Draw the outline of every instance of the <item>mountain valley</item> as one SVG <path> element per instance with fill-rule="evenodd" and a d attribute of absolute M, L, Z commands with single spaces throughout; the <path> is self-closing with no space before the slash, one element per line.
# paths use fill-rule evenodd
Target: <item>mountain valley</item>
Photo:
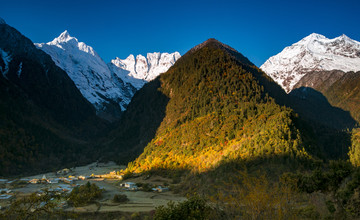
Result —
<path fill-rule="evenodd" d="M 197 45 L 181 56 L 179 52 L 169 53 L 158 52 L 135 56 L 131 54 L 125 59 L 116 58 L 107 63 L 93 49 L 65 31 L 49 43 L 34 43 L 0 18 L 0 178 L 1 197 L 11 198 L 5 208 L 0 207 L 0 218 L 18 217 L 24 214 L 35 218 L 46 217 L 86 218 L 165 219 L 231 219 L 308 219 L 359 218 L 360 150 L 360 104 L 359 90 L 360 76 L 360 43 L 343 35 L 332 40 L 318 34 L 311 34 L 269 59 L 259 68 L 240 52 L 212 37 Z M 35 176 L 24 179 L 24 175 L 28 176 L 45 172 L 50 178 Z M 32 202 L 36 204 L 27 210 L 22 210 Z M 30 189 L 33 194 L 28 197 L 25 191 Z M 27 185 L 32 181 L 42 185 Z M 22 192 L 20 196 L 11 190 Z"/>

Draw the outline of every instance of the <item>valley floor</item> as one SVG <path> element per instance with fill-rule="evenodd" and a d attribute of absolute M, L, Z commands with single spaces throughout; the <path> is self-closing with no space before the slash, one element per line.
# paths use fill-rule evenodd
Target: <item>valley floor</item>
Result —
<path fill-rule="evenodd" d="M 65 201 L 58 202 L 64 212 L 74 212 L 81 215 L 93 213 L 119 213 L 149 212 L 162 205 L 166 205 L 170 201 L 178 202 L 186 200 L 186 198 L 171 191 L 162 192 L 146 191 L 142 191 L 140 187 L 138 190 L 129 190 L 121 186 L 120 183 L 131 182 L 155 186 L 165 185 L 172 180 L 157 176 L 152 176 L 145 179 L 142 177 L 136 177 L 129 179 L 123 181 L 117 178 L 113 171 L 126 168 L 123 166 L 119 166 L 111 162 L 106 164 L 100 163 L 93 163 L 85 166 L 62 170 L 67 173 L 62 174 L 55 172 L 36 175 L 15 180 L 8 180 L 3 189 L 11 190 L 5 195 L 11 195 L 12 198 L 0 200 L 0 206 L 3 208 L 9 206 L 11 202 L 19 198 L 35 193 L 41 193 L 46 189 L 50 191 L 54 191 L 71 192 L 74 187 L 88 183 L 86 182 L 94 183 L 102 189 L 103 189 L 102 198 L 92 204 L 80 207 L 71 207 L 67 206 Z M 129 201 L 125 203 L 115 203 L 113 200 L 115 194 L 120 195 L 126 195 Z M 41 183 L 33 184 L 28 181 L 34 180 L 42 180 L 44 176 L 50 183 Z M 61 179 L 59 182 L 53 181 Z M 17 182 L 22 184 L 13 184 Z M 69 183 L 63 182 L 68 180 Z M 114 175 L 108 174 L 112 172 Z M 56 183 L 51 183 L 52 181 Z"/>

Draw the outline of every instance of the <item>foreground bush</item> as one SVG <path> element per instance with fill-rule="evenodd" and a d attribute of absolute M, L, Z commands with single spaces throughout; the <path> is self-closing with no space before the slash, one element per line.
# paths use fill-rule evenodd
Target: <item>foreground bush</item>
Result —
<path fill-rule="evenodd" d="M 192 197 L 185 201 L 180 203 L 175 204 L 175 203 L 171 201 L 167 204 L 166 208 L 165 206 L 161 206 L 157 207 L 155 211 L 154 220 L 169 220 L 167 219 L 176 220 L 183 220 L 198 219 L 196 220 L 208 219 L 212 210 L 211 209 L 208 205 L 207 205 L 205 200 L 199 197 L 195 196 L 196 197 Z"/>
<path fill-rule="evenodd" d="M 120 195 L 116 194 L 115 196 L 114 194 L 113 201 L 113 202 L 118 203 L 124 203 L 128 201 L 129 201 L 129 200 L 126 195 Z"/>

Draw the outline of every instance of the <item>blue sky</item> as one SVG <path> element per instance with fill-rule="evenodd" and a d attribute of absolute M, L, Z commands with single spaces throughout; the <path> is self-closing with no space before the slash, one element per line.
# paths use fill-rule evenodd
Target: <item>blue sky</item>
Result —
<path fill-rule="evenodd" d="M 14 27 L 34 42 L 40 43 L 50 41 L 66 29 L 73 36 L 93 47 L 103 59 L 107 62 L 116 57 L 125 58 L 130 54 L 145 54 L 149 52 L 170 52 L 179 51 L 182 55 L 194 46 L 210 38 L 215 38 L 231 46 L 246 56 L 254 63 L 259 66 L 271 56 L 277 54 L 284 48 L 312 33 L 322 34 L 329 38 L 333 38 L 345 33 L 350 38 L 360 41 L 360 15 L 359 11 L 360 1 L 356 0 L 326 1 L 307 0 L 297 1 L 268 1 L 214 0 L 170 1 L 154 0 L 150 1 L 136 0 L 72 0 L 54 1 L 24 0 L 20 1 L 14 0 L 0 0 L 0 16 L 10 25 Z"/>

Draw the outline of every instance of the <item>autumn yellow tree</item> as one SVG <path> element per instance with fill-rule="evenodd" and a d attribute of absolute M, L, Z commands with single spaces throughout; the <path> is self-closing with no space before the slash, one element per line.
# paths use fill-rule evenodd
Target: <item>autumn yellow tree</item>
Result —
<path fill-rule="evenodd" d="M 349 154 L 350 162 L 356 167 L 360 166 L 360 129 L 354 129 L 352 133 L 351 144 L 351 146 L 349 150 Z"/>

